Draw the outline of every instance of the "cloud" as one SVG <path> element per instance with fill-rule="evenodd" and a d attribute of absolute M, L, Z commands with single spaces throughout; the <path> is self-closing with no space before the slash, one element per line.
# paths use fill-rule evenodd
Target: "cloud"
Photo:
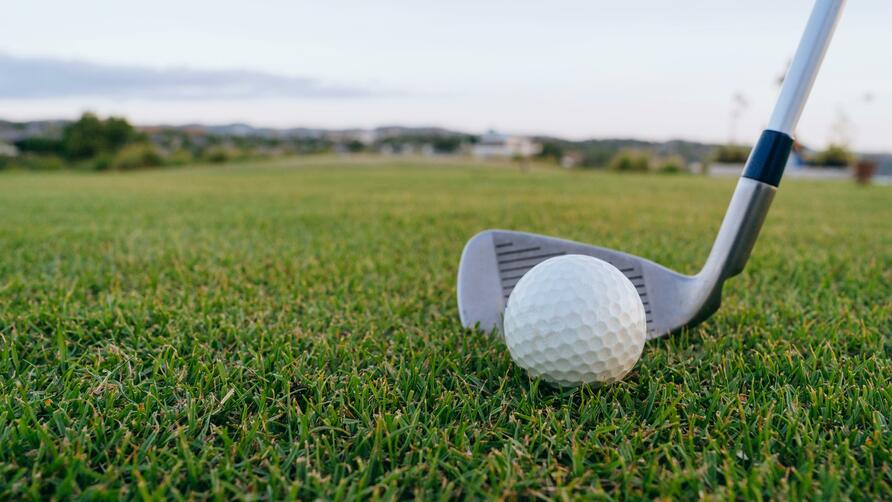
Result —
<path fill-rule="evenodd" d="M 384 95 L 384 91 L 355 87 L 329 84 L 313 78 L 289 76 L 246 70 L 201 70 L 182 67 L 161 69 L 137 66 L 113 65 L 39 57 L 17 57 L 0 53 L 0 99 L 64 98 L 79 97 L 137 98 L 181 100 L 234 99 L 281 97 L 290 98 L 345 98 Z"/>

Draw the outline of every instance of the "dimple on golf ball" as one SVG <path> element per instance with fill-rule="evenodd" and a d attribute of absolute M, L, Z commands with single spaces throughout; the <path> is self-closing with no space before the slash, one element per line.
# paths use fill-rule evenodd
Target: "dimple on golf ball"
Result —
<path fill-rule="evenodd" d="M 646 338 L 646 319 L 643 305 L 634 285 L 614 266 L 600 259 L 581 255 L 566 255 L 549 259 L 535 266 L 520 279 L 510 295 L 504 317 L 504 335 L 511 357 L 531 375 L 564 386 L 572 386 L 587 383 L 609 383 L 623 378 L 640 358 Z"/>

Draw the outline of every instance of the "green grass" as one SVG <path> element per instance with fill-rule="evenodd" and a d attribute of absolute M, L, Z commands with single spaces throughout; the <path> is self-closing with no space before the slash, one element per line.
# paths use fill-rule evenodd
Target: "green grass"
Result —
<path fill-rule="evenodd" d="M 733 188 L 734 180 L 548 171 L 435 164 L 318 160 L 116 174 L 0 174 L 0 499 L 88 498 L 221 499 L 466 497 L 892 499 L 892 188 L 785 181 L 745 273 L 726 284 L 723 308 L 708 322 L 688 332 L 648 343 L 640 362 L 623 383 L 564 391 L 527 379 L 499 340 L 461 329 L 454 300 L 454 276 L 463 242 L 481 228 L 500 227 L 542 232 L 627 250 L 690 273 L 703 262 Z"/>

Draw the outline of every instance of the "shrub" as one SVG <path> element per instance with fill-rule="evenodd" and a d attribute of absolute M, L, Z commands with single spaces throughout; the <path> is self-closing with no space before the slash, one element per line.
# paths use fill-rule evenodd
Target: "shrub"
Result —
<path fill-rule="evenodd" d="M 114 160 L 113 156 L 110 154 L 101 154 L 92 160 L 89 165 L 92 169 L 99 171 L 104 171 L 109 170 L 112 168 Z"/>
<path fill-rule="evenodd" d="M 608 168 L 615 171 L 624 172 L 645 172 L 649 170 L 650 166 L 650 154 L 644 151 L 636 150 L 622 150 L 614 155 L 609 164 Z"/>
<path fill-rule="evenodd" d="M 115 154 L 111 162 L 110 167 L 114 169 L 126 170 L 147 167 L 153 167 L 162 165 L 162 158 L 152 145 L 147 143 L 136 143 L 125 146 Z"/>
<path fill-rule="evenodd" d="M 205 151 L 203 155 L 204 160 L 211 163 L 224 163 L 230 160 L 230 156 L 229 152 L 225 149 L 221 147 L 214 147 Z"/>
<path fill-rule="evenodd" d="M 664 174 L 676 174 L 685 171 L 685 161 L 680 157 L 674 156 L 662 160 L 657 168 L 657 172 Z"/>
<path fill-rule="evenodd" d="M 33 167 L 41 170 L 61 170 L 65 168 L 65 163 L 62 158 L 55 156 L 42 156 L 33 159 L 32 164 Z"/>
<path fill-rule="evenodd" d="M 750 152 L 750 148 L 743 146 L 730 144 L 719 146 L 714 153 L 714 161 L 720 163 L 737 164 L 746 162 Z"/>
<path fill-rule="evenodd" d="M 179 149 L 172 152 L 166 157 L 165 162 L 167 164 L 177 166 L 185 165 L 193 162 L 194 158 L 192 154 L 189 150 L 183 149 Z"/>
<path fill-rule="evenodd" d="M 854 156 L 845 146 L 836 144 L 830 144 L 826 149 L 818 153 L 811 159 L 811 163 L 818 166 L 835 167 L 845 167 L 851 164 L 854 160 Z"/>

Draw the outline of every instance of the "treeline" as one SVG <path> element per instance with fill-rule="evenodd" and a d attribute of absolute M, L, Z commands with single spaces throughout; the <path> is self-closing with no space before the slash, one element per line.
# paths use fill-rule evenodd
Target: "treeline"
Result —
<path fill-rule="evenodd" d="M 542 145 L 542 149 L 538 155 L 540 159 L 553 161 L 569 166 L 588 168 L 605 168 L 618 171 L 671 173 L 684 171 L 689 164 L 696 162 L 706 166 L 713 163 L 727 163 L 732 164 L 745 163 L 751 150 L 749 146 L 728 144 L 719 146 L 678 140 L 660 143 L 629 139 L 586 140 L 576 142 L 552 138 L 538 138 Z M 823 150 L 814 153 L 798 146 L 799 157 L 808 165 L 824 167 L 843 167 L 851 165 L 856 161 L 856 155 L 843 145 L 832 144 Z"/>
<path fill-rule="evenodd" d="M 128 169 L 161 165 L 164 160 L 162 156 L 143 134 L 137 132 L 125 118 L 111 117 L 104 120 L 89 112 L 63 128 L 59 137 L 32 137 L 24 138 L 14 143 L 21 155 L 17 160 L 27 167 L 39 167 L 46 168 L 72 166 L 93 169 Z"/>
<path fill-rule="evenodd" d="M 701 162 L 715 150 L 714 145 L 678 140 L 661 143 L 630 139 L 595 139 L 579 141 L 572 141 L 549 137 L 538 137 L 542 147 L 538 158 L 558 162 L 566 167 L 603 168 L 619 171 L 635 171 L 639 172 L 652 171 L 670 173 L 685 171 L 690 162 Z"/>
<path fill-rule="evenodd" d="M 256 129 L 236 124 L 228 126 L 164 126 L 135 128 L 125 119 L 117 117 L 102 118 L 88 112 L 74 122 L 43 127 L 26 133 L 27 124 L 1 123 L 7 132 L 24 136 L 12 142 L 17 153 L 7 157 L 0 149 L 0 168 L 9 167 L 48 170 L 67 168 L 91 170 L 124 170 L 205 162 L 216 163 L 271 157 L 328 153 L 345 154 L 359 153 L 409 155 L 466 155 L 468 147 L 479 141 L 477 136 L 437 129 L 383 128 L 368 137 L 359 130 L 330 131 L 320 130 L 284 130 Z"/>
<path fill-rule="evenodd" d="M 218 163 L 286 154 L 326 152 L 332 149 L 332 143 L 317 139 L 296 139 L 282 140 L 274 138 L 246 137 L 230 137 L 174 128 L 156 128 L 140 131 L 123 118 L 111 117 L 103 119 L 92 113 L 85 113 L 77 121 L 66 124 L 57 133 L 26 137 L 13 142 L 18 154 L 12 157 L 0 155 L 0 167 L 47 170 L 66 168 L 93 170 L 128 170 L 169 165 L 182 165 L 199 162 Z"/>

